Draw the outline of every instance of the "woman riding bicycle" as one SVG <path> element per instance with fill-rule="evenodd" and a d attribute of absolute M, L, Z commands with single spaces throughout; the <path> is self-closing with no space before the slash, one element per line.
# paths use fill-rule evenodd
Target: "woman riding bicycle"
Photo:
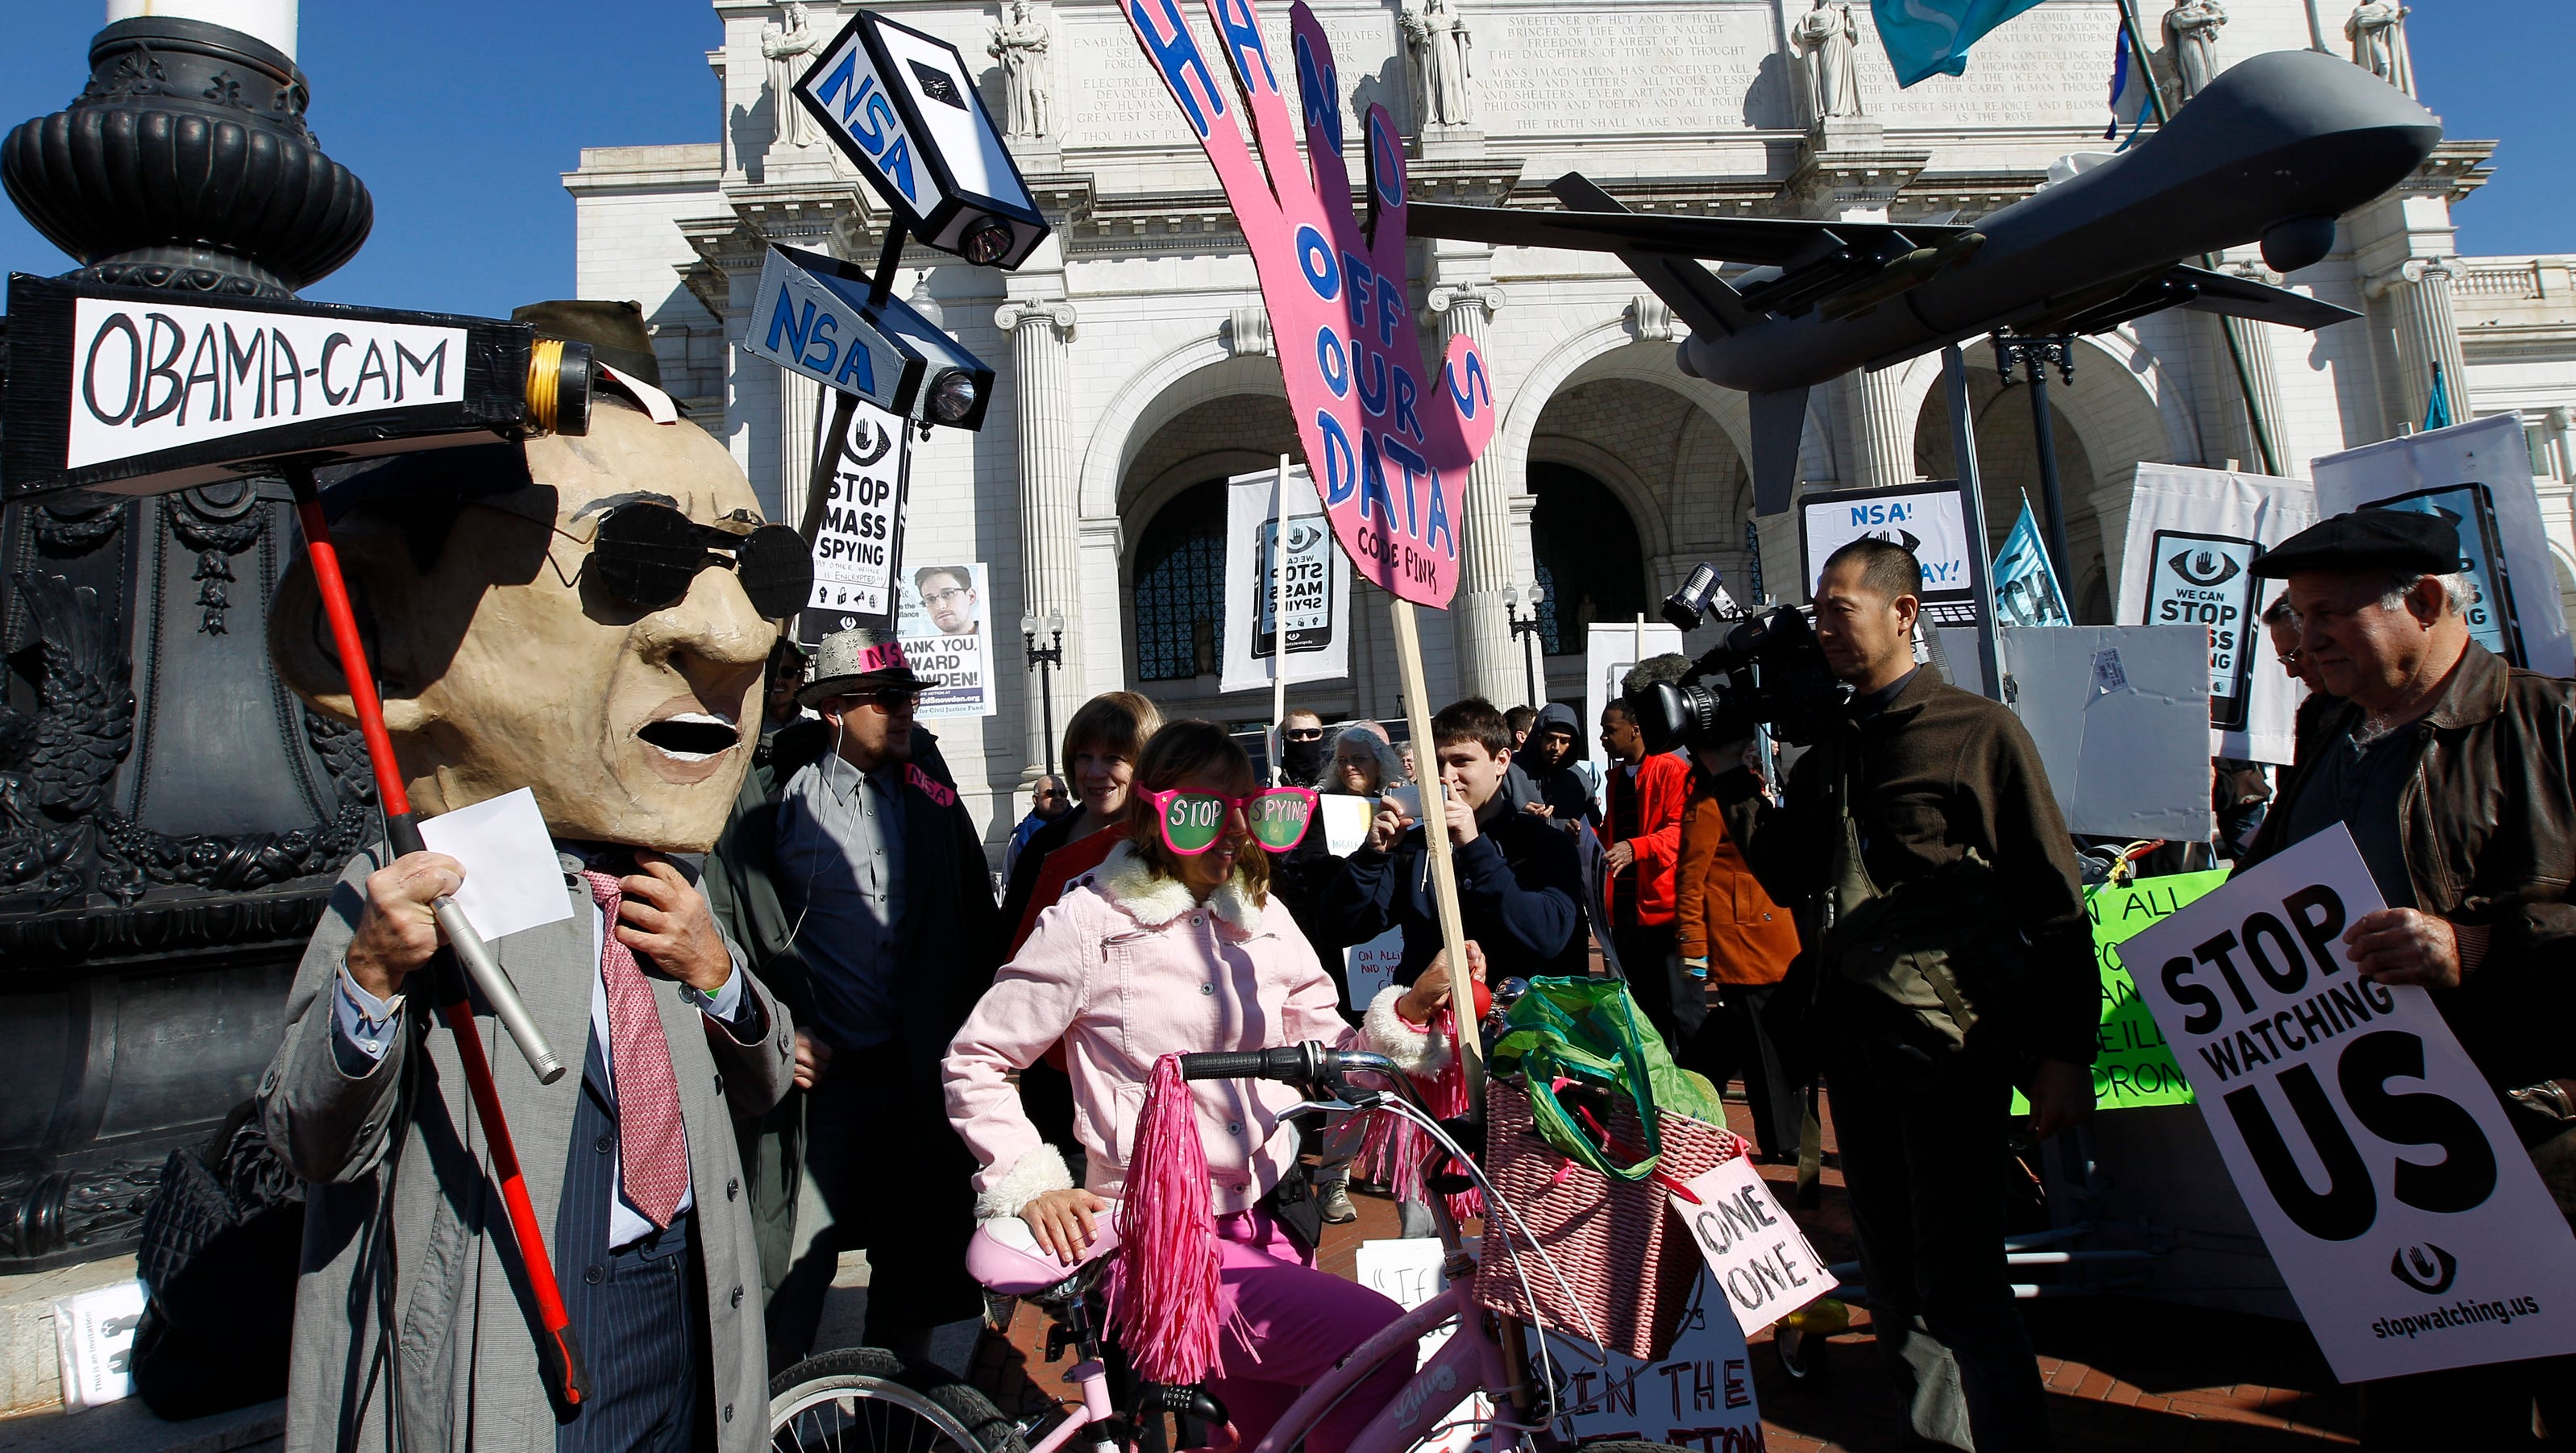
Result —
<path fill-rule="evenodd" d="M 1313 793 L 1295 788 L 1262 793 L 1246 753 L 1215 723 L 1182 720 L 1156 733 L 1136 765 L 1126 841 L 1039 917 L 1036 929 L 956 1036 L 945 1066 L 948 1108 L 961 1136 L 984 1167 L 976 1178 L 979 1218 L 1019 1217 L 1061 1262 L 1078 1262 L 1095 1236 L 1095 1221 L 1122 1195 L 1151 1069 L 1164 1053 L 1259 1050 L 1313 1040 L 1383 1053 L 1420 1078 L 1435 1074 L 1454 1046 L 1428 1023 L 1447 996 L 1447 966 L 1438 960 L 1411 986 L 1383 990 L 1355 1030 L 1338 1015 L 1335 986 L 1283 907 L 1269 898 L 1266 845 L 1293 846 L 1313 809 Z M 1226 1330 L 1211 1386 L 1249 1449 L 1306 1387 L 1402 1313 L 1391 1299 L 1313 1268 L 1314 1253 L 1272 1214 L 1271 1195 L 1299 1166 L 1295 1128 L 1278 1123 L 1300 1096 L 1268 1080 L 1222 1080 L 1191 1085 L 1217 1219 Z M 1061 1039 L 1067 1047 L 1089 1186 L 1076 1189 L 1064 1161 L 1033 1129 L 1008 1078 Z M 1320 1423 L 1305 1442 L 1311 1453 L 1339 1453 L 1411 1376 L 1414 1358 L 1393 1355 Z M 1481 955 L 1470 946 L 1470 972 L 1481 973 Z"/>

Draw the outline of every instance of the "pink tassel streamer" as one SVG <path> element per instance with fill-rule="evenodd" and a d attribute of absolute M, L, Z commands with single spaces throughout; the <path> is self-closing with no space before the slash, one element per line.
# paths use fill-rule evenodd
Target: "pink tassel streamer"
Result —
<path fill-rule="evenodd" d="M 1192 1093 L 1181 1075 L 1178 1055 L 1168 1054 L 1157 1060 L 1149 1081 L 1130 1160 L 1118 1227 L 1121 1239 L 1114 1316 L 1119 1338 L 1141 1376 L 1163 1384 L 1202 1382 L 1216 1365 L 1225 1310 L 1221 1304 L 1220 1265 L 1208 1172 Z"/>
<path fill-rule="evenodd" d="M 1411 1122 L 1390 1113 L 1373 1114 L 1355 1163 L 1360 1176 L 1383 1183 L 1398 1201 L 1426 1201 L 1428 1193 L 1421 1169 L 1431 1147 L 1428 1137 Z M 1454 1053 L 1429 1086 L 1425 1098 L 1436 1119 L 1452 1119 L 1467 1113 L 1470 1106 L 1462 1067 Z M 1465 1192 L 1448 1194 L 1447 1203 L 1452 1215 L 1462 1221 L 1483 1212 L 1481 1194 L 1472 1187 Z M 1455 1040 L 1450 1012 L 1445 1008 L 1436 1012 L 1429 1031 Z"/>

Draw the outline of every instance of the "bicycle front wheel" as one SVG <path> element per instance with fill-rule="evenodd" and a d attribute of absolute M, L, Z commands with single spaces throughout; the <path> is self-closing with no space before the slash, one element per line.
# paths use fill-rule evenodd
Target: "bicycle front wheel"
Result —
<path fill-rule="evenodd" d="M 980 1392 L 938 1370 L 914 1365 L 887 1350 L 851 1347 L 820 1354 L 782 1371 L 770 1382 L 771 1449 L 778 1453 L 1027 1453 L 1015 1425 Z"/>

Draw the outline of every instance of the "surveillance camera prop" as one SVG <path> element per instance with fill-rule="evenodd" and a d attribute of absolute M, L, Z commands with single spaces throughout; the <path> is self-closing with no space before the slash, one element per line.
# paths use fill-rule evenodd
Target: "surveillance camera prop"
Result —
<path fill-rule="evenodd" d="M 587 430 L 596 369 L 588 345 L 537 338 L 531 325 L 501 320 L 282 300 L 235 301 L 19 275 L 9 279 L 11 361 L 0 405 L 0 493 L 9 502 L 75 487 L 122 495 L 160 494 L 274 468 L 280 459 L 343 460 Z"/>
<path fill-rule="evenodd" d="M 823 50 L 821 60 L 794 86 L 794 94 L 920 242 L 982 266 L 1017 269 L 1051 232 L 973 84 L 973 73 L 953 45 L 863 9 Z"/>
<path fill-rule="evenodd" d="M 852 264 L 803 249 L 772 245 L 742 340 L 744 348 L 789 370 L 918 423 L 978 430 L 985 418 L 995 372 L 902 300 L 874 287 L 870 273 Z"/>

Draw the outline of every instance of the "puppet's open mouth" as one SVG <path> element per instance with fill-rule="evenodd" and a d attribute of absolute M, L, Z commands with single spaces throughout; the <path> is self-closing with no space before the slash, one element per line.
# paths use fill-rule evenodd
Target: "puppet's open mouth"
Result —
<path fill-rule="evenodd" d="M 700 712 L 687 712 L 652 721 L 637 730 L 636 736 L 668 756 L 684 762 L 704 761 L 739 744 L 739 732 L 736 725 L 719 717 Z"/>

